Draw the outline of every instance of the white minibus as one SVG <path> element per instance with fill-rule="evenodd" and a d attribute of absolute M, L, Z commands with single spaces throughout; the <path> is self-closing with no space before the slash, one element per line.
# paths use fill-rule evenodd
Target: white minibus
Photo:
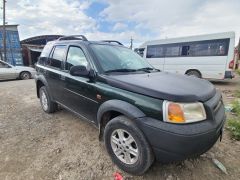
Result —
<path fill-rule="evenodd" d="M 234 59 L 235 32 L 226 32 L 224 33 L 211 34 L 205 35 L 191 36 L 187 37 L 175 38 L 159 40 L 155 40 L 146 42 L 137 49 L 134 50 L 147 60 L 147 61 L 155 67 L 163 71 L 189 75 L 194 76 L 201 78 L 212 79 L 219 79 L 234 78 L 233 70 L 235 64 Z"/>

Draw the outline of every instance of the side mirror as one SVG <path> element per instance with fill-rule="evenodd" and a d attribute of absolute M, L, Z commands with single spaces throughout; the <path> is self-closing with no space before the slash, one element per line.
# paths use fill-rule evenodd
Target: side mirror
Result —
<path fill-rule="evenodd" d="M 72 66 L 70 69 L 70 74 L 73 76 L 87 77 L 92 78 L 94 77 L 94 71 L 90 69 L 89 71 L 86 66 L 83 66 L 79 65 L 77 66 Z"/>

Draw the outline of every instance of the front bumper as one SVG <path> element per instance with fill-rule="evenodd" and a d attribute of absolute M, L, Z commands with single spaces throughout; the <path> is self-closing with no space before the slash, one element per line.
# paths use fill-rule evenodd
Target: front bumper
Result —
<path fill-rule="evenodd" d="M 146 117 L 140 118 L 137 121 L 137 123 L 145 135 L 148 141 L 152 147 L 154 153 L 157 160 L 164 163 L 183 160 L 187 158 L 197 156 L 202 154 L 207 151 L 213 146 L 220 136 L 221 136 L 225 120 L 225 114 L 224 107 L 222 102 L 218 103 L 213 102 L 220 98 L 218 93 L 218 95 L 208 102 L 206 102 L 205 106 L 207 112 L 210 111 L 213 113 L 209 115 L 207 120 L 196 123 L 188 124 L 173 124 L 164 122 L 154 119 Z M 209 108 L 211 107 L 216 109 L 210 110 Z"/>

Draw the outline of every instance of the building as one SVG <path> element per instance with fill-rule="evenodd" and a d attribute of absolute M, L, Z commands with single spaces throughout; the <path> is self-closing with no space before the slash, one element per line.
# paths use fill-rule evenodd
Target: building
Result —
<path fill-rule="evenodd" d="M 48 41 L 52 41 L 57 39 L 60 37 L 62 37 L 62 35 L 44 35 L 42 36 L 37 36 L 25 39 L 21 41 L 22 52 L 23 58 L 23 64 L 26 66 L 35 66 L 33 65 L 37 62 L 38 58 L 40 55 L 43 48 L 46 44 Z"/>
<path fill-rule="evenodd" d="M 21 52 L 21 48 L 20 43 L 18 29 L 18 25 L 6 25 L 6 61 L 11 64 L 14 65 L 23 65 L 23 61 Z M 3 46 L 3 26 L 0 26 L 0 59 L 3 59 L 4 55 Z"/>

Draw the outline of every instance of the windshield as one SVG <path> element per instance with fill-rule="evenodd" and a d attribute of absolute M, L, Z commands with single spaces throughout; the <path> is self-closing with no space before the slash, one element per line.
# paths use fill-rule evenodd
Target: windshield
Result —
<path fill-rule="evenodd" d="M 131 50 L 127 48 L 119 46 L 105 45 L 95 45 L 97 44 L 91 45 L 91 46 L 104 72 L 128 72 L 146 69 L 153 70 L 153 68 L 147 61 Z"/>

